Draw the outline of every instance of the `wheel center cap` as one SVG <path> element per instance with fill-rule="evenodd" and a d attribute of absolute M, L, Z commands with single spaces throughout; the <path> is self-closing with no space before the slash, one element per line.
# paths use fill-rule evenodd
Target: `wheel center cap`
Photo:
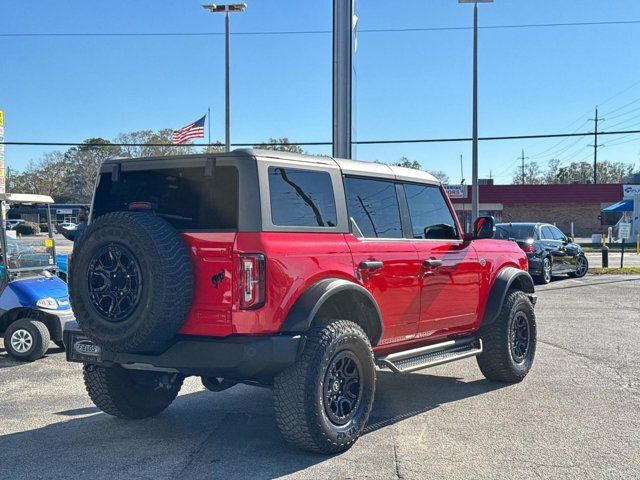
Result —
<path fill-rule="evenodd" d="M 333 383 L 332 387 L 332 391 L 335 393 L 337 393 L 339 390 L 340 386 L 340 382 L 337 380 L 336 379 Z"/>

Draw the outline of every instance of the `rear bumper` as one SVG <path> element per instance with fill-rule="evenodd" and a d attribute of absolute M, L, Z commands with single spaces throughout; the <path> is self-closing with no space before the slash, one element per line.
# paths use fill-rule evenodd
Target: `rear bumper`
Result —
<path fill-rule="evenodd" d="M 119 364 L 126 368 L 178 372 L 183 374 L 239 380 L 262 380 L 271 378 L 294 363 L 304 344 L 304 337 L 300 335 L 253 336 L 237 335 L 223 338 L 179 337 L 174 344 L 162 353 L 153 355 L 110 352 L 99 348 L 86 338 L 75 321 L 65 325 L 64 338 L 68 361 L 104 365 Z"/>

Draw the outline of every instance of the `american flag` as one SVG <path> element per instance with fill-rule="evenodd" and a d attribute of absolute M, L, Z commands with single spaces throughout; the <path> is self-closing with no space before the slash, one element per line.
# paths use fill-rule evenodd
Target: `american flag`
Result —
<path fill-rule="evenodd" d="M 194 122 L 189 124 L 182 128 L 173 132 L 172 137 L 172 144 L 183 144 L 191 139 L 196 138 L 204 138 L 204 127 L 205 123 L 206 115 Z"/>

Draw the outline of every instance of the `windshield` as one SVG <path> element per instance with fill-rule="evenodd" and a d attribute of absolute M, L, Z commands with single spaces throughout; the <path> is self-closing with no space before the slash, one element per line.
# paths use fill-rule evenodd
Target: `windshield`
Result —
<path fill-rule="evenodd" d="M 53 241 L 47 236 L 40 236 L 36 235 L 15 239 L 7 235 L 6 237 L 7 247 L 7 261 L 9 269 L 14 271 L 27 270 L 36 270 L 42 268 L 50 267 L 54 264 L 53 251 Z"/>
<path fill-rule="evenodd" d="M 534 237 L 534 225 L 502 224 L 497 224 L 495 233 L 494 238 L 507 240 L 508 239 L 522 240 L 526 240 Z"/>

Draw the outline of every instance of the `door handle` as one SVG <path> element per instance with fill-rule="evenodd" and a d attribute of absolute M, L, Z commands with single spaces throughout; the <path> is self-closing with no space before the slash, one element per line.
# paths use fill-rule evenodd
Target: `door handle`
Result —
<path fill-rule="evenodd" d="M 360 261 L 358 268 L 361 270 L 367 270 L 372 271 L 381 269 L 383 266 L 383 262 L 381 261 L 362 261 L 361 263 Z"/>
<path fill-rule="evenodd" d="M 431 268 L 438 267 L 443 265 L 443 261 L 441 260 L 431 259 L 427 259 L 423 261 L 422 266 L 426 268 Z"/>

